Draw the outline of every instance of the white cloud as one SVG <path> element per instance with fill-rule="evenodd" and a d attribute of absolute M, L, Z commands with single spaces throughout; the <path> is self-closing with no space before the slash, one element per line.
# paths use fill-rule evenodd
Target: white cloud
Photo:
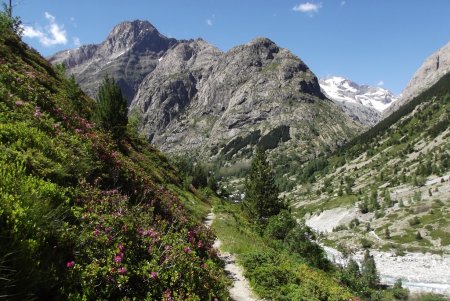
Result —
<path fill-rule="evenodd" d="M 47 24 L 43 30 L 38 26 L 33 27 L 28 25 L 23 26 L 24 31 L 23 34 L 25 37 L 32 38 L 37 38 L 42 45 L 48 47 L 58 45 L 63 45 L 67 44 L 68 39 L 67 38 L 67 33 L 64 29 L 64 26 L 56 22 L 56 18 L 48 12 L 45 12 L 45 17 L 48 21 L 48 26 Z"/>
<path fill-rule="evenodd" d="M 216 14 L 212 14 L 210 17 L 205 20 L 205 21 L 208 26 L 212 26 L 214 25 L 215 15 Z"/>
<path fill-rule="evenodd" d="M 299 12 L 312 14 L 320 12 L 319 11 L 321 7 L 322 9 L 322 3 L 316 3 L 306 2 L 297 5 L 293 7 L 293 10 Z"/>
<path fill-rule="evenodd" d="M 342 6 L 346 5 L 346 1 L 341 1 L 341 6 Z"/>
<path fill-rule="evenodd" d="M 74 46 L 77 47 L 81 46 L 81 42 L 79 38 L 78 37 L 74 37 L 72 38 Z"/>
<path fill-rule="evenodd" d="M 382 80 L 381 80 L 376 84 L 379 86 L 383 86 L 384 85 L 384 81 Z"/>

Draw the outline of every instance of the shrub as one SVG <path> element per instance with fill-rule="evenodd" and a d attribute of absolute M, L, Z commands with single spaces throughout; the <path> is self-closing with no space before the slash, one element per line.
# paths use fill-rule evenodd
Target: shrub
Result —
<path fill-rule="evenodd" d="M 331 264 L 327 258 L 325 253 L 323 249 L 315 241 L 315 236 L 311 229 L 307 226 L 298 224 L 286 235 L 284 242 L 290 252 L 297 254 L 312 265 L 316 267 L 324 270 L 328 270 L 331 266 Z"/>
<path fill-rule="evenodd" d="M 294 228 L 296 224 L 295 220 L 289 212 L 283 209 L 278 215 L 270 217 L 264 232 L 265 236 L 271 238 L 279 240 L 284 240 L 287 234 Z"/>

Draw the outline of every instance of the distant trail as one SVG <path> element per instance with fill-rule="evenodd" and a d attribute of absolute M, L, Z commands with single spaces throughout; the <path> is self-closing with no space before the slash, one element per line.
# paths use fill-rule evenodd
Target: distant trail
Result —
<path fill-rule="evenodd" d="M 233 281 L 233 285 L 230 291 L 230 296 L 233 301 L 260 301 L 255 296 L 251 290 L 248 280 L 244 276 L 242 267 L 236 264 L 236 259 L 234 255 L 227 252 L 219 252 L 219 256 L 225 263 L 225 270 L 227 273 L 229 278 Z M 215 218 L 215 214 L 211 211 L 207 216 L 203 223 L 210 228 Z M 219 239 L 216 239 L 214 243 L 213 247 L 219 249 L 222 243 Z"/>

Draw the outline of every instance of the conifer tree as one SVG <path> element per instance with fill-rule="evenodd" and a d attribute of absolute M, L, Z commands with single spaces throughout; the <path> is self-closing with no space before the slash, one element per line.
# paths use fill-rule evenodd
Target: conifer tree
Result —
<path fill-rule="evenodd" d="M 251 169 L 246 179 L 245 199 L 243 204 L 244 209 L 252 220 L 258 223 L 263 224 L 267 221 L 269 217 L 276 215 L 283 209 L 287 209 L 288 205 L 278 198 L 279 190 L 275 184 L 274 173 L 268 161 L 265 152 L 260 148 L 257 149 L 251 164 Z"/>
<path fill-rule="evenodd" d="M 370 253 L 369 250 L 366 250 L 363 261 L 361 267 L 361 274 L 363 282 L 370 288 L 376 288 L 378 285 L 380 280 L 379 277 L 374 258 Z"/>
<path fill-rule="evenodd" d="M 99 127 L 111 133 L 114 139 L 119 140 L 124 136 L 128 122 L 127 111 L 127 102 L 124 97 L 119 86 L 117 84 L 113 78 L 106 76 L 99 88 L 98 94 L 96 99 L 97 101 L 95 113 L 95 119 Z"/>

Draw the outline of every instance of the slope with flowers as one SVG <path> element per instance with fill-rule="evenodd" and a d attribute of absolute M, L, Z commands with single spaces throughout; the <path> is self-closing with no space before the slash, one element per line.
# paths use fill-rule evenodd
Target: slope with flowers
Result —
<path fill-rule="evenodd" d="M 10 299 L 62 299 L 87 300 L 96 299 L 199 300 L 228 299 L 227 281 L 220 262 L 212 246 L 214 239 L 211 231 L 201 224 L 197 217 L 201 213 L 191 211 L 186 205 L 200 209 L 208 206 L 194 189 L 184 190 L 176 173 L 164 156 L 140 139 L 131 121 L 126 137 L 116 144 L 107 133 L 98 130 L 91 120 L 94 102 L 83 93 L 73 80 L 66 79 L 62 73 L 55 69 L 35 51 L 22 43 L 15 34 L 8 30 L 0 33 L 0 296 Z"/>

